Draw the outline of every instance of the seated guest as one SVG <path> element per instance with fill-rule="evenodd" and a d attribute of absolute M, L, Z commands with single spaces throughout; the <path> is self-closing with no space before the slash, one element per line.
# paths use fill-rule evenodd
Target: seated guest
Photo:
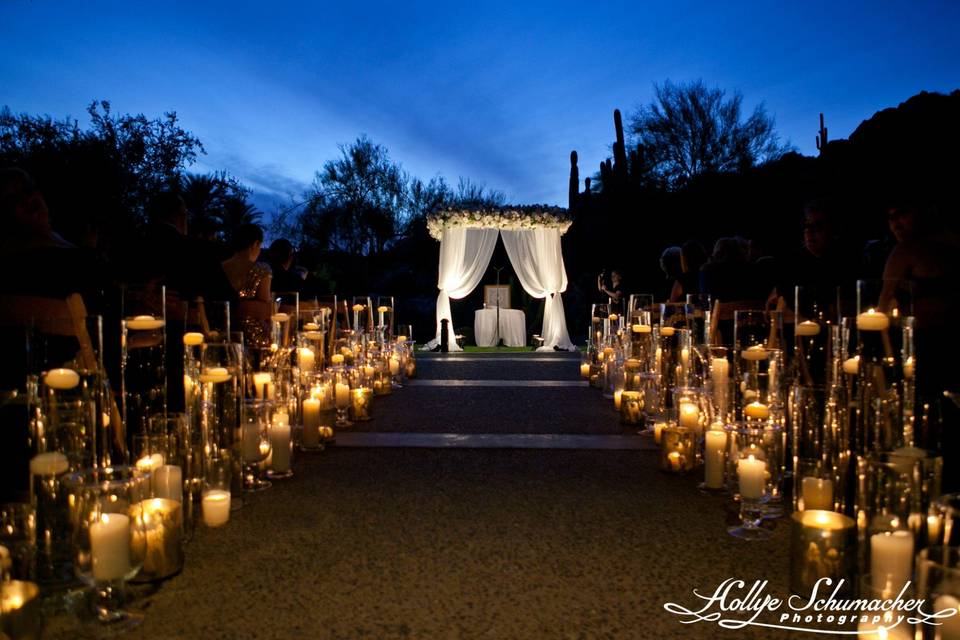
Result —
<path fill-rule="evenodd" d="M 775 295 L 783 296 L 792 308 L 795 286 L 814 287 L 826 304 L 836 300 L 836 288 L 842 286 L 846 291 L 859 275 L 859 257 L 842 243 L 833 209 L 828 200 L 816 200 L 808 203 L 804 208 L 802 246 L 785 256 L 781 262 Z"/>
<path fill-rule="evenodd" d="M 680 247 L 672 246 L 666 248 L 662 253 L 659 259 L 659 264 L 665 278 L 665 286 L 655 292 L 655 299 L 659 301 L 668 299 L 672 292 L 674 282 L 679 278 L 682 273 L 681 260 L 682 251 Z"/>
<path fill-rule="evenodd" d="M 0 283 L 0 290 L 4 293 L 58 297 L 65 297 L 72 293 L 81 293 L 89 311 L 98 311 L 102 306 L 103 291 L 107 281 L 104 267 L 91 252 L 78 248 L 53 230 L 47 205 L 43 196 L 27 173 L 17 168 L 0 169 L 0 219 L 5 236 L 0 241 L 0 268 L 7 276 Z"/>
<path fill-rule="evenodd" d="M 726 302 L 750 301 L 753 308 L 761 308 L 769 293 L 756 277 L 753 267 L 748 261 L 748 244 L 744 239 L 736 237 L 725 237 L 717 239 L 710 258 L 700 271 L 701 281 L 701 293 L 710 295 L 712 300 Z"/>
<path fill-rule="evenodd" d="M 271 269 L 267 264 L 258 262 L 263 240 L 263 231 L 259 226 L 251 224 L 242 224 L 233 235 L 234 255 L 222 263 L 223 271 L 240 300 L 238 311 L 241 326 L 248 344 L 259 346 L 270 345 L 269 322 L 272 311 L 271 284 Z"/>
<path fill-rule="evenodd" d="M 686 294 L 700 294 L 700 269 L 707 260 L 707 255 L 702 245 L 696 241 L 688 241 L 681 248 L 681 272 L 674 282 L 670 297 L 670 302 L 682 302 L 686 300 Z"/>
<path fill-rule="evenodd" d="M 184 299 L 191 299 L 198 296 L 208 300 L 235 300 L 235 295 L 218 264 L 217 256 L 212 254 L 209 245 L 187 237 L 187 208 L 182 198 L 176 192 L 166 191 L 153 196 L 148 203 L 147 210 L 150 222 L 146 229 L 141 247 L 136 255 L 131 257 L 130 263 L 135 266 L 130 270 L 133 280 L 143 282 L 156 280 L 165 285 Z"/>
<path fill-rule="evenodd" d="M 270 258 L 269 263 L 272 273 L 272 290 L 278 292 L 288 292 L 301 291 L 304 284 L 303 278 L 293 271 L 294 253 L 292 244 L 287 239 L 279 239 L 273 242 L 268 252 Z"/>

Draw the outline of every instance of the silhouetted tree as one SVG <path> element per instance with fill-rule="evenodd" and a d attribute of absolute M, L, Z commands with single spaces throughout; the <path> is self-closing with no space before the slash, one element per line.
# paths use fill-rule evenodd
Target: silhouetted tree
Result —
<path fill-rule="evenodd" d="M 101 241 L 123 243 L 143 217 L 143 208 L 150 194 L 178 185 L 184 169 L 193 163 L 204 150 L 200 140 L 180 127 L 175 111 L 151 120 L 143 115 L 113 115 L 109 101 L 95 101 L 87 108 L 91 127 L 83 129 L 76 120 L 68 118 L 56 120 L 47 115 L 14 114 L 7 106 L 0 110 L 0 166 L 19 166 L 33 175 L 45 193 L 56 227 L 71 238 L 92 227 L 100 230 Z"/>
<path fill-rule="evenodd" d="M 774 128 L 775 121 L 761 102 L 744 121 L 742 117 L 742 96 L 738 91 L 727 99 L 726 92 L 718 88 L 709 88 L 700 80 L 676 85 L 668 80 L 661 85 L 655 85 L 655 101 L 641 107 L 630 117 L 630 131 L 646 152 L 646 160 L 667 187 L 675 188 L 687 183 L 696 176 L 706 173 L 742 172 L 751 167 L 779 157 L 790 148 L 781 144 Z"/>
<path fill-rule="evenodd" d="M 316 175 L 314 185 L 308 193 L 306 206 L 300 217 L 308 241 L 318 241 L 325 244 L 328 249 L 338 250 L 357 255 L 370 255 L 382 252 L 397 235 L 405 222 L 406 186 L 408 179 L 401 166 L 391 160 L 385 147 L 375 143 L 365 136 L 360 136 L 354 143 L 340 146 L 341 157 L 328 161 Z"/>

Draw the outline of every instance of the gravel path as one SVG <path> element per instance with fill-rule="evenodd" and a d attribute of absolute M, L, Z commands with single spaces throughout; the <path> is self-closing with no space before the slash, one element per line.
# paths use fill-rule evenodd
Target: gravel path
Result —
<path fill-rule="evenodd" d="M 188 547 L 185 570 L 139 603 L 148 608 L 144 625 L 128 637 L 201 639 L 372 638 L 787 638 L 787 634 L 758 628 L 729 631 L 710 623 L 685 625 L 662 607 L 668 601 L 694 607 L 693 589 L 710 592 L 726 578 L 769 579 L 771 594 L 786 597 L 788 526 L 779 520 L 769 541 L 749 543 L 728 536 L 724 529 L 735 518 L 728 497 L 702 495 L 695 487 L 700 478 L 669 476 L 657 470 L 658 454 L 650 451 L 364 448 L 331 448 L 325 452 L 296 455 L 295 477 L 249 499 L 223 529 L 199 529 Z M 441 389 L 411 387 L 377 403 L 371 429 L 445 430 L 486 428 L 541 433 L 622 433 L 611 410 L 594 389 Z M 75 638 L 82 631 L 70 617 L 53 618 L 48 638 Z M 448 364 L 422 363 L 423 375 L 440 376 Z M 477 365 L 479 375 L 487 375 L 489 362 Z M 512 369 L 526 372 L 527 364 L 510 363 Z"/>

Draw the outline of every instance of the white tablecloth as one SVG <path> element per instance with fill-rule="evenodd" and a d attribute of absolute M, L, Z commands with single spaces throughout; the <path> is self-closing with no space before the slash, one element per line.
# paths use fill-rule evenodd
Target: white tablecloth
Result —
<path fill-rule="evenodd" d="M 525 314 L 521 310 L 500 308 L 500 337 L 506 346 L 515 347 L 526 346 Z M 496 337 L 497 311 L 495 307 L 476 310 L 475 315 L 474 335 L 477 346 L 495 346 Z"/>

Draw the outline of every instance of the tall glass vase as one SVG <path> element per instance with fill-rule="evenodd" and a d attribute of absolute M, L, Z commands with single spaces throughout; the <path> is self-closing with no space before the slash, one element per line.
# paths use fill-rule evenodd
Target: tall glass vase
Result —
<path fill-rule="evenodd" d="M 243 361 L 240 345 L 233 343 L 208 343 L 203 345 L 200 375 L 200 415 L 201 437 L 204 444 L 204 470 L 211 459 L 216 459 L 229 478 L 231 496 L 230 509 L 239 509 L 242 505 L 243 482 L 242 477 L 241 439 L 239 435 L 241 408 L 241 382 L 243 375 Z"/>
<path fill-rule="evenodd" d="M 127 434 L 128 446 L 132 446 L 133 437 L 147 433 L 149 416 L 166 414 L 167 408 L 166 343 L 167 305 L 165 287 L 158 285 L 128 287 L 123 290 L 121 330 L 121 392 L 123 420 Z"/>

